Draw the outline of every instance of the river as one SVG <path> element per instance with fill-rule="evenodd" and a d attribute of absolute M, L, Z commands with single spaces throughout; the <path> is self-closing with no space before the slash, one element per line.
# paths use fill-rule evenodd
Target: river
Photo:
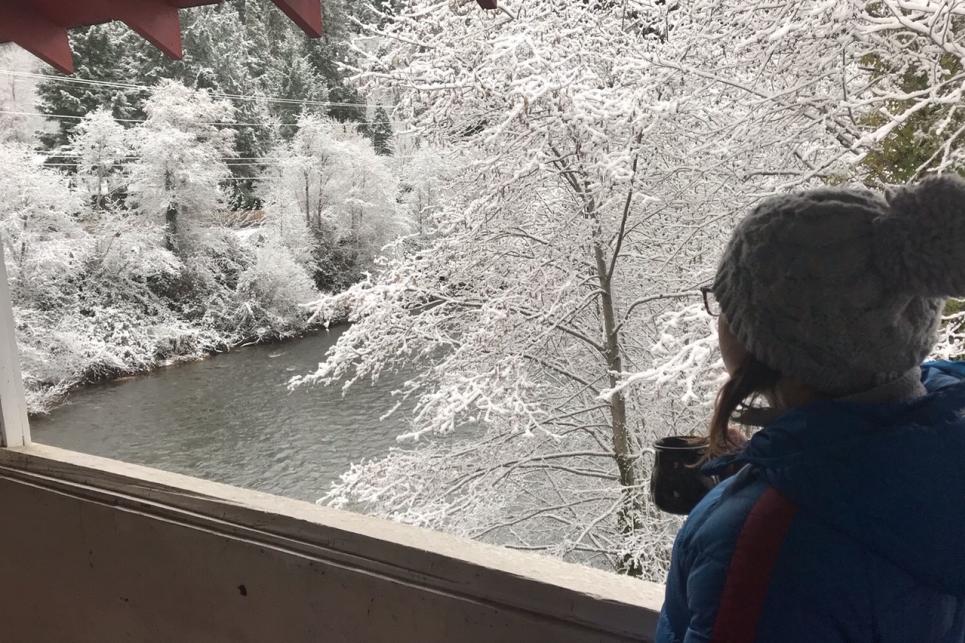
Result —
<path fill-rule="evenodd" d="M 404 430 L 410 407 L 402 407 L 388 420 L 379 419 L 397 401 L 389 395 L 405 378 L 401 376 L 381 379 L 376 385 L 357 384 L 343 396 L 340 387 L 306 386 L 289 393 L 286 384 L 291 376 L 311 372 L 343 330 L 336 329 L 285 343 L 248 347 L 200 361 L 160 369 L 149 374 L 86 387 L 73 393 L 65 404 L 46 417 L 31 420 L 33 440 L 37 442 L 314 502 L 352 462 L 385 454 Z"/>

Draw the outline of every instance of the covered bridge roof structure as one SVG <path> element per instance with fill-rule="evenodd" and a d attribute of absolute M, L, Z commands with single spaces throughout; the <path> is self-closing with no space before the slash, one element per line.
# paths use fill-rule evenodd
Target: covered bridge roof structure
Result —
<path fill-rule="evenodd" d="M 0 642 L 97 643 L 119 641 L 203 641 L 207 643 L 316 643 L 320 641 L 383 643 L 488 643 L 495 641 L 551 641 L 555 643 L 653 643 L 665 589 L 659 584 L 399 523 L 32 442 L 16 335 L 17 330 L 4 258 L 4 244 L 0 242 L 0 505 L 4 509 L 0 540 Z M 74 68 L 67 33 L 70 28 L 120 19 L 171 56 L 181 55 L 178 9 L 212 3 L 195 0 L 0 0 L 0 41 L 13 41 L 68 74 Z M 311 36 L 321 32 L 320 0 L 272 0 Z M 494 10 L 497 0 L 461 0 Z M 270 422 L 264 428 L 267 441 L 280 440 Z M 97 439 L 89 435 L 78 443 L 84 451 Z M 110 420 L 122 432 L 125 417 Z"/>
<path fill-rule="evenodd" d="M 1 0 L 0 5 L 0 43 L 13 42 L 35 55 L 66 75 L 74 72 L 74 65 L 67 32 L 72 28 L 120 20 L 172 58 L 179 59 L 182 55 L 179 9 L 218 3 L 222 0 Z M 322 32 L 321 0 L 271 0 L 310 37 L 320 37 Z M 483 9 L 497 9 L 497 0 L 475 0 Z"/>
<path fill-rule="evenodd" d="M 73 73 L 74 65 L 67 32 L 73 28 L 120 20 L 170 57 L 179 59 L 182 54 L 179 9 L 203 5 L 218 4 L 219 0 L 4 0 L 0 4 L 0 42 L 12 42 L 29 51 L 65 74 Z M 320 0 L 271 0 L 310 37 L 320 37 L 322 32 L 322 20 Z"/>

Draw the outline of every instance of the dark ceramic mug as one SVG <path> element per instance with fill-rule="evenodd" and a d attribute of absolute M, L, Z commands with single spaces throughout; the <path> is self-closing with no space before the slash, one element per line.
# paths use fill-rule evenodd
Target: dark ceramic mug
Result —
<path fill-rule="evenodd" d="M 702 473 L 698 464 L 705 454 L 708 444 L 707 438 L 696 436 L 671 436 L 660 439 L 654 444 L 655 460 L 650 482 L 651 499 L 658 508 L 669 513 L 687 515 L 718 481 L 716 477 L 707 476 Z"/>

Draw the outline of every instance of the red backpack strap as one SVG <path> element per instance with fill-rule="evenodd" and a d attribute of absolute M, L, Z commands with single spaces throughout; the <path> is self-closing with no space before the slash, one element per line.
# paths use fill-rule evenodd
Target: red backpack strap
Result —
<path fill-rule="evenodd" d="M 750 510 L 741 529 L 730 561 L 713 628 L 711 643 L 751 643 L 755 642 L 758 623 L 762 613 L 773 570 L 779 556 L 781 548 L 797 510 L 796 506 L 774 488 L 769 486 Z"/>

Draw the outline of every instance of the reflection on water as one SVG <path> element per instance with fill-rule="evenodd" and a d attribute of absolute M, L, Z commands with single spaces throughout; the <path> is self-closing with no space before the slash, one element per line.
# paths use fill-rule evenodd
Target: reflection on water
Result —
<path fill-rule="evenodd" d="M 89 387 L 72 394 L 68 404 L 31 423 L 34 441 L 314 502 L 351 462 L 384 454 L 406 428 L 407 407 L 400 408 L 389 420 L 378 420 L 397 401 L 389 395 L 405 378 L 384 378 L 375 385 L 359 384 L 342 396 L 340 387 L 307 386 L 288 393 L 285 383 L 293 375 L 311 372 L 342 330 L 334 330 L 283 344 L 249 347 L 203 361 L 162 369 L 146 375 Z"/>

